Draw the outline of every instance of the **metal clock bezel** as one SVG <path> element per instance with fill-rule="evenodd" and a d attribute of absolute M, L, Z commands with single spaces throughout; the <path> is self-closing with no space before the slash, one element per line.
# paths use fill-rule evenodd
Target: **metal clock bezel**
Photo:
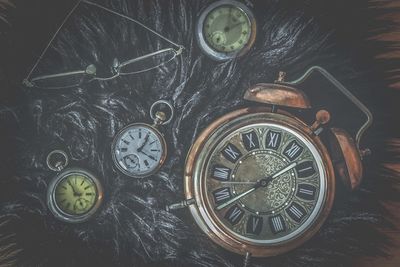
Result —
<path fill-rule="evenodd" d="M 204 53 L 208 56 L 215 60 L 220 61 L 225 61 L 233 58 L 240 57 L 247 53 L 253 45 L 255 41 L 257 28 L 256 23 L 255 17 L 252 11 L 244 4 L 240 2 L 232 0 L 221 0 L 211 4 L 203 10 L 197 22 L 195 35 L 199 46 Z M 208 14 L 214 9 L 224 5 L 230 5 L 234 6 L 243 11 L 246 15 L 249 22 L 251 26 L 251 31 L 249 39 L 247 43 L 243 48 L 238 51 L 225 53 L 214 50 L 207 42 L 204 37 L 203 26 L 205 20 Z"/>
<path fill-rule="evenodd" d="M 86 221 L 90 219 L 96 212 L 100 206 L 102 202 L 104 195 L 103 187 L 100 182 L 95 175 L 90 172 L 80 168 L 67 168 L 59 173 L 57 176 L 52 179 L 48 187 L 47 194 L 47 204 L 50 210 L 55 217 L 60 220 L 65 222 L 72 223 L 81 223 Z M 92 181 L 96 187 L 97 193 L 97 197 L 96 202 L 93 206 L 87 213 L 80 215 L 74 215 L 66 213 L 57 205 L 55 197 L 55 192 L 58 185 L 62 180 L 71 175 L 71 174 L 75 174 L 82 175 L 92 180 Z"/>
<path fill-rule="evenodd" d="M 280 110 L 276 113 L 272 113 L 270 108 L 262 108 L 246 108 L 231 112 L 222 117 L 207 127 L 203 132 L 196 140 L 189 152 L 186 162 L 184 178 L 185 193 L 186 199 L 195 199 L 195 204 L 189 206 L 192 215 L 201 230 L 205 233 L 216 243 L 228 250 L 240 254 L 245 255 L 248 253 L 255 257 L 263 257 L 281 254 L 290 250 L 300 245 L 313 236 L 320 228 L 328 215 L 333 203 L 335 188 L 335 179 L 332 164 L 328 153 L 325 147 L 319 139 L 318 136 L 314 136 L 307 125 L 290 114 Z M 228 231 L 225 228 L 217 219 L 210 215 L 209 208 L 206 203 L 208 201 L 200 196 L 205 195 L 204 186 L 202 188 L 195 176 L 203 175 L 203 171 L 199 165 L 201 160 L 199 158 L 209 137 L 218 129 L 225 126 L 237 118 L 255 114 L 263 114 L 277 118 L 276 123 L 289 126 L 296 129 L 307 137 L 314 145 L 322 159 L 326 180 L 325 188 L 326 192 L 322 206 L 315 218 L 304 231 L 287 241 L 275 244 L 260 244 L 247 241 L 239 238 Z"/>
<path fill-rule="evenodd" d="M 167 156 L 167 145 L 164 137 L 159 130 L 152 126 L 148 124 L 144 123 L 132 123 L 122 128 L 114 138 L 111 147 L 112 160 L 117 169 L 123 173 L 125 175 L 132 178 L 145 178 L 154 174 L 159 171 L 160 167 L 161 168 L 165 161 Z M 134 175 L 123 168 L 119 164 L 115 154 L 116 148 L 118 141 L 127 130 L 133 127 L 137 127 L 138 126 L 143 127 L 148 129 L 154 132 L 154 133 L 159 139 L 163 150 L 158 165 L 155 169 L 148 173 L 139 175 Z"/>

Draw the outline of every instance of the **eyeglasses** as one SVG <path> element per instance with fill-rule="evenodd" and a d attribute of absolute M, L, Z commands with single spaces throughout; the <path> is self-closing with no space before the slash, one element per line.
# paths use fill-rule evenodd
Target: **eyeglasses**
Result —
<path fill-rule="evenodd" d="M 136 20 L 132 18 L 100 5 L 86 0 L 81 0 L 74 6 L 51 39 L 27 76 L 23 81 L 24 85 L 30 88 L 53 89 L 62 89 L 74 87 L 97 80 L 98 81 L 105 81 L 113 79 L 119 76 L 137 74 L 152 70 L 160 67 L 171 61 L 183 52 L 184 46 L 177 44 Z M 97 67 L 93 64 L 88 65 L 85 69 L 53 74 L 31 77 L 36 68 L 53 41 L 58 33 L 71 15 L 82 2 L 94 6 L 135 23 L 171 44 L 174 48 L 167 48 L 163 49 L 131 59 L 121 62 L 117 59 L 114 59 L 111 69 L 111 76 L 107 77 L 97 77 Z"/>

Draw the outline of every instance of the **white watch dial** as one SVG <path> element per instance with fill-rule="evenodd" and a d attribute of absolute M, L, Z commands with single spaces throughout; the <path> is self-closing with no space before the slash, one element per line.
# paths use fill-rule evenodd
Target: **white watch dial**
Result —
<path fill-rule="evenodd" d="M 115 138 L 113 146 L 113 158 L 114 162 L 118 168 L 120 170 L 125 174 L 132 177 L 144 177 L 153 174 L 161 165 L 165 157 L 165 143 L 163 138 L 157 130 L 149 125 L 145 124 L 132 124 L 123 129 Z"/>

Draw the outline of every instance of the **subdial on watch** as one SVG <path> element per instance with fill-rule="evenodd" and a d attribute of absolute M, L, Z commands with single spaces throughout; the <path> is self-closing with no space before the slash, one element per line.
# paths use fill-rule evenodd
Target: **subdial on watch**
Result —
<path fill-rule="evenodd" d="M 213 44 L 220 46 L 225 45 L 227 40 L 226 35 L 226 34 L 220 31 L 217 31 L 213 33 L 212 34 L 211 40 Z"/>
<path fill-rule="evenodd" d="M 125 165 L 128 169 L 137 170 L 135 169 L 140 169 L 140 166 L 139 157 L 133 154 L 130 154 L 125 156 L 124 155 L 123 160 Z"/>
<path fill-rule="evenodd" d="M 83 198 L 80 198 L 76 199 L 76 200 L 74 204 L 74 209 L 78 211 L 86 211 L 88 207 L 89 203 L 89 201 Z"/>

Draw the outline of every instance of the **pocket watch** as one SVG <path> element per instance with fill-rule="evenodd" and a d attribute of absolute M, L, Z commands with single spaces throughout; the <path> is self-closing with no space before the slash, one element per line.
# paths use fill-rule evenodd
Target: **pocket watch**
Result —
<path fill-rule="evenodd" d="M 336 173 L 352 190 L 360 183 L 362 174 L 361 158 L 365 153 L 345 130 L 332 127 L 329 123 L 331 114 L 324 109 L 316 111 L 314 123 L 308 124 L 304 118 L 294 114 L 292 110 L 299 110 L 313 112 L 311 104 L 304 92 L 283 81 L 283 72 L 277 82 L 272 84 L 257 84 L 246 91 L 244 99 L 248 101 L 249 106 L 231 112 L 219 118 L 208 126 L 196 139 L 187 156 L 184 175 L 185 200 L 167 207 L 167 211 L 188 206 L 195 221 L 201 230 L 217 244 L 232 252 L 245 255 L 247 264 L 249 256 L 266 257 L 284 253 L 301 245 L 318 231 L 330 212 L 335 195 Z M 367 108 L 325 70 L 319 67 L 314 67 L 308 71 L 304 77 L 317 70 L 331 81 L 364 112 L 368 120 L 359 130 L 360 135 L 371 124 L 372 117 Z"/>
<path fill-rule="evenodd" d="M 167 147 L 166 142 L 161 132 L 156 127 L 170 123 L 174 114 L 173 106 L 167 101 L 163 100 L 158 100 L 150 107 L 150 116 L 153 120 L 153 126 L 145 123 L 137 123 L 129 124 L 117 133 L 112 144 L 112 158 L 115 165 L 122 173 L 128 176 L 136 178 L 143 178 L 151 175 L 158 171 L 165 161 L 167 154 Z"/>
<path fill-rule="evenodd" d="M 199 45 L 205 54 L 218 61 L 226 60 L 244 55 L 252 46 L 255 40 L 256 34 L 256 21 L 252 12 L 246 5 L 238 1 L 226 0 L 222 0 L 213 3 L 203 10 L 197 22 L 196 35 Z"/>
<path fill-rule="evenodd" d="M 65 222 L 74 223 L 78 223 L 86 221 L 93 216 L 100 206 L 103 198 L 103 190 L 100 182 L 95 175 L 88 171 L 80 168 L 65 168 L 68 164 L 68 158 L 66 152 L 59 150 L 53 150 L 47 157 L 47 165 L 51 170 L 59 172 L 57 176 L 52 179 L 48 187 L 47 194 L 47 204 L 51 212 L 56 218 Z"/>

